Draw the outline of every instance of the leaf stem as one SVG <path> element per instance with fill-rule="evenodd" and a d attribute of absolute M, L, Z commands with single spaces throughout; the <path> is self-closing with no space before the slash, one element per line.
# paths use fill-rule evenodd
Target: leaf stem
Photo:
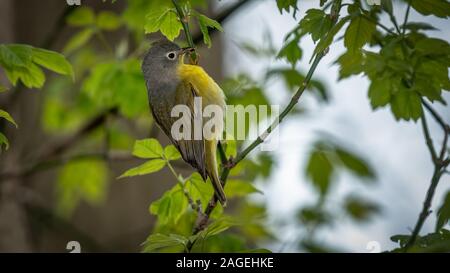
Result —
<path fill-rule="evenodd" d="M 189 23 L 189 19 L 186 15 L 182 8 L 179 4 L 177 0 L 172 0 L 172 2 L 177 12 L 179 20 L 182 25 L 185 34 L 189 47 L 195 48 L 195 45 L 192 36 L 190 32 Z M 194 63 L 197 63 L 198 59 L 197 52 L 196 54 L 195 50 L 191 53 L 191 57 Z"/>

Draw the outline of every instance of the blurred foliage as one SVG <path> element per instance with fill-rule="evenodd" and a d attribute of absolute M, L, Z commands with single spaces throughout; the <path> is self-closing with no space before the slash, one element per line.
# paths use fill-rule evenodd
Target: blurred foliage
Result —
<path fill-rule="evenodd" d="M 132 150 L 133 156 L 143 160 L 142 164 L 125 171 L 119 178 L 130 179 L 135 176 L 148 175 L 166 169 L 173 173 L 173 181 L 167 181 L 167 190 L 149 205 L 149 213 L 156 219 L 156 224 L 143 245 L 142 252 L 175 252 L 186 251 L 191 243 L 193 252 L 265 252 L 264 243 L 279 240 L 284 234 L 277 234 L 277 224 L 270 225 L 260 185 L 269 180 L 277 163 L 273 155 L 260 152 L 246 158 L 232 169 L 225 190 L 231 205 L 224 210 L 219 204 L 212 213 L 210 224 L 196 235 L 192 235 L 192 229 L 197 220 L 198 210 L 206 207 L 213 193 L 211 183 L 205 183 L 197 172 L 184 177 L 173 167 L 182 158 L 173 145 L 163 146 L 154 138 L 143 138 L 154 125 L 149 114 L 144 77 L 140 70 L 141 56 L 150 45 L 144 34 L 159 33 L 169 39 L 185 44 L 184 39 L 178 39 L 183 29 L 182 21 L 198 28 L 206 46 L 212 47 L 210 33 L 212 29 L 224 31 L 219 23 L 206 15 L 208 0 L 178 1 L 186 18 L 179 18 L 171 0 L 129 0 L 121 13 L 104 10 L 95 11 L 87 5 L 75 9 L 66 16 L 65 21 L 74 31 L 62 50 L 63 54 L 27 45 L 17 44 L 0 44 L 0 65 L 11 85 L 0 85 L 0 93 L 20 84 L 28 88 L 44 88 L 41 116 L 42 127 L 49 136 L 57 138 L 77 132 L 97 116 L 106 113 L 103 123 L 72 149 L 81 152 L 101 151 L 101 156 L 94 158 L 78 158 L 65 161 L 58 174 L 55 189 L 57 213 L 69 218 L 81 201 L 94 205 L 105 201 L 111 170 L 104 160 L 111 150 Z M 307 10 L 305 16 L 297 19 L 301 1 L 293 0 L 276 0 L 277 7 L 283 16 L 293 16 L 299 23 L 286 34 L 282 48 L 275 48 L 269 34 L 261 45 L 245 42 L 239 44 L 241 50 L 254 58 L 280 61 L 276 67 L 268 67 L 259 79 L 251 77 L 245 71 L 224 80 L 221 85 L 226 95 L 228 104 L 245 106 L 254 105 L 268 106 L 272 104 L 268 91 L 270 80 L 281 80 L 286 88 L 283 95 L 290 96 L 302 86 L 307 75 L 298 65 L 308 53 L 302 50 L 302 41 L 310 37 L 316 46 L 310 60 L 330 50 L 334 41 L 342 42 L 346 50 L 335 62 L 339 69 L 339 80 L 362 74 L 370 80 L 368 95 L 372 108 L 389 107 L 397 120 L 417 120 L 423 115 L 422 100 L 445 104 L 443 92 L 450 90 L 448 67 L 450 63 L 450 47 L 447 41 L 427 36 L 427 32 L 436 30 L 434 26 L 419 22 L 406 22 L 399 24 L 390 1 L 382 1 L 382 6 L 369 6 L 363 1 L 342 1 L 344 10 L 335 10 L 339 1 L 321 0 L 316 8 Z M 347 219 L 356 223 L 366 223 L 382 211 L 379 204 L 359 194 L 351 193 L 339 198 L 333 198 L 342 172 L 349 173 L 367 185 L 376 180 L 376 173 L 367 161 L 346 145 L 336 142 L 332 136 L 322 136 L 312 144 L 303 172 L 318 199 L 299 208 L 296 217 L 290 220 L 301 230 L 289 244 L 295 244 L 294 249 L 312 252 L 329 252 L 342 251 L 319 240 L 318 232 Z M 447 228 L 450 216 L 450 192 L 437 210 L 436 232 L 419 238 L 410 251 L 449 251 L 449 232 Z M 446 18 L 450 15 L 450 4 L 443 0 L 411 0 L 411 8 L 422 14 Z M 305 88 L 320 102 L 328 103 L 331 91 L 320 80 L 313 77 Z M 229 140 L 224 143 L 226 155 L 235 157 L 247 142 Z M 395 251 L 402 251 L 410 235 L 396 235 L 391 239 L 401 247 Z M 0 119 L 17 127 L 17 123 L 9 113 L 0 109 Z M 257 120 L 245 124 L 246 137 L 259 125 Z M 10 145 L 6 136 L 0 131 L 0 149 Z M 46 77 L 42 68 L 69 77 Z M 392 26 L 383 26 L 380 18 L 387 15 L 392 22 Z M 302 113 L 303 109 L 297 107 L 293 113 Z M 114 1 L 103 1 L 105 5 L 113 5 Z M 118 38 L 113 43 L 110 34 Z M 344 36 L 335 38 L 340 32 Z"/>

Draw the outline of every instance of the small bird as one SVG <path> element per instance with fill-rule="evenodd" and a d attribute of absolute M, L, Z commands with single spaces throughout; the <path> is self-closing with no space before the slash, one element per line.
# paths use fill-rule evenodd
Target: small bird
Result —
<path fill-rule="evenodd" d="M 198 171 L 205 182 L 209 176 L 212 183 L 218 201 L 224 206 L 226 205 L 226 198 L 218 173 L 216 158 L 217 138 L 205 138 L 202 131 L 202 135 L 200 140 L 195 140 L 193 137 L 189 140 L 175 140 L 171 134 L 171 128 L 177 118 L 171 117 L 171 111 L 174 106 L 179 105 L 185 105 L 189 107 L 190 112 L 194 113 L 194 98 L 199 97 L 202 99 L 202 110 L 209 105 L 217 105 L 225 112 L 226 105 L 225 101 L 225 97 L 222 90 L 214 80 L 206 73 L 202 67 L 196 65 L 184 64 L 184 58 L 185 54 L 194 52 L 194 48 L 181 48 L 176 44 L 167 40 L 163 40 L 154 44 L 145 55 L 141 68 L 145 78 L 150 108 L 155 121 L 164 132 L 179 151 L 184 161 L 188 163 Z M 194 128 L 193 113 L 191 116 L 191 128 Z M 206 118 L 202 118 L 204 124 Z"/>

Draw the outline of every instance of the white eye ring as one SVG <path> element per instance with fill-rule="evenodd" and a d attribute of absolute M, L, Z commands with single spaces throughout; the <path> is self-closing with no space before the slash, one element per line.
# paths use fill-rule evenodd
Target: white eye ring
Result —
<path fill-rule="evenodd" d="M 173 51 L 168 53 L 167 52 L 166 57 L 170 60 L 175 60 L 176 58 L 176 54 L 177 56 L 176 52 Z"/>

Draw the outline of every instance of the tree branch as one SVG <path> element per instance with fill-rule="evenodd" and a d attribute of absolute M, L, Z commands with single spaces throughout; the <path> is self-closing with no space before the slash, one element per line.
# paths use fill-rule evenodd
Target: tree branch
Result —
<path fill-rule="evenodd" d="M 444 138 L 441 150 L 438 156 L 432 142 L 426 120 L 425 114 L 423 113 L 421 118 L 425 139 L 432 158 L 433 159 L 434 169 L 429 188 L 428 188 L 423 207 L 412 233 L 404 249 L 406 251 L 415 244 L 424 223 L 431 212 L 430 210 L 433 198 L 436 188 L 439 183 L 440 179 L 445 172 L 448 165 L 450 165 L 450 158 L 445 159 L 448 139 L 450 132 L 449 125 L 445 123 L 441 116 L 423 99 L 422 103 L 442 128 L 444 132 Z"/>

